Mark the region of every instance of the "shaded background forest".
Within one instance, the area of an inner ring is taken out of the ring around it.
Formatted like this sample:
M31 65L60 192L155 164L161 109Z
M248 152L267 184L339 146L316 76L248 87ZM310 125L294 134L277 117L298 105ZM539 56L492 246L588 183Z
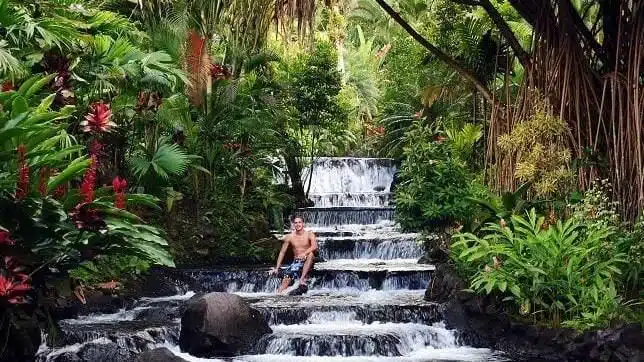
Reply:
M278 242L269 231L288 226L288 216L297 207L308 206L305 167L317 156L390 157L400 165L395 197L399 221L404 229L454 232L453 260L478 291L513 297L517 311L539 310L539 317L557 324L566 318L581 329L618 319L642 294L643 225L639 218L644 202L643 112L644 108L644 10L640 1L538 0L279 0L25 1L1 0L0 5L0 73L2 77L1 184L4 204L0 224L20 244L36 237L26 232L25 222L50 230L68 231L41 238L52 244L51 254L36 252L29 268L59 263L74 277L90 284L137 275L155 264L186 266L242 265L273 260ZM105 226L121 232L122 244L93 232ZM118 218L104 220L98 215L97 202ZM14 207L25 210L23 219L15 220ZM127 195L127 211L117 202ZM60 218L40 218L51 211ZM77 205L80 194L88 202Z

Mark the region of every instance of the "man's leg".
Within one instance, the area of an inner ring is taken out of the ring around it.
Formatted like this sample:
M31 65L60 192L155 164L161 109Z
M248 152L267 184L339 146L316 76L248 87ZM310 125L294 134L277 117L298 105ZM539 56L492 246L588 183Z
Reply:
M302 270L302 274L300 280L300 284L305 285L306 285L309 273L312 268L314 257L313 255L309 255L304 264L304 266Z
M285 276L282 280L282 282L280 286L277 291L277 293L281 293L282 292L287 288L289 287L291 280L292 279L288 276Z

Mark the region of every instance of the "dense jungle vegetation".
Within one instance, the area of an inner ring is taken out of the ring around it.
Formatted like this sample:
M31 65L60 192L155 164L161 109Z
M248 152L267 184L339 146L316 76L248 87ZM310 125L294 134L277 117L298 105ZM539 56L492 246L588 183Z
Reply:
M540 323L586 329L642 317L644 225L644 5L640 1L614 0L387 0L89 0L0 0L0 253L0 303L3 308L0 331L10 329L16 318L37 314L43 319L56 293L82 294L83 288L101 287L105 282L133 279L154 265L190 267L256 263L274 258L276 242L269 230L283 226L294 208L311 205L301 179L303 170L315 156L391 157L400 164L396 187L397 218L403 228L431 232L444 229L453 235L450 258L475 292L498 296L519 316ZM288 188L274 179L290 180Z

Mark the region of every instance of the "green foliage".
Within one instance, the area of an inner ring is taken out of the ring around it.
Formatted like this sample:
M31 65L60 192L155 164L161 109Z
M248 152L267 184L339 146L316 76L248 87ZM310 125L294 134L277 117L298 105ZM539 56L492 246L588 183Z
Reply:
M124 278L133 279L140 276L150 268L150 263L136 256L120 255L116 256L103 256L91 261L84 262L76 268L70 270L69 275L72 277L82 281L88 285L93 285L114 280L119 280Z
M474 161L475 144L483 137L483 129L481 125L477 125L470 123L466 123L462 129L447 129L446 134L450 141L453 151L453 155L471 167L475 166Z
M398 219L404 228L416 230L467 218L470 213L470 205L466 198L471 195L471 187L468 173L462 162L453 156L450 143L437 137L438 133L429 126L423 125L421 121L416 121L406 135L404 153L405 158L400 169L400 183L396 190L396 202Z
M562 320L574 321L577 326L589 326L598 327L606 324L619 316L621 300L616 297L616 281L626 260L623 253L607 253L604 249L605 242L615 235L616 229L612 227L591 228L573 218L550 225L532 209L525 217L513 215L508 225L489 223L482 229L484 236L480 237L470 233L459 233L454 236L455 242L452 246L453 257L462 270L468 270L472 289L479 293L497 293L513 303L522 315L532 314L536 319L549 321L558 326Z
M71 216L78 210L72 210L80 200L78 192L74 191L57 200L49 196L52 191L73 181L85 170L88 164L86 156L78 157L83 147L75 144L66 135L71 106L56 112L50 110L51 96L37 102L39 89L43 88L49 78L35 76L24 83L18 91L0 94L5 100L0 118L1 131L4 135L0 151L2 168L4 172L0 190L3 194L2 202L6 212L2 216L2 225L13 231L15 227L30 236L23 235L31 247L38 247L37 255L43 254L50 257L56 254L60 262L72 262L81 256L79 250L89 248L98 253L138 255L152 263L174 265L165 248L168 244L163 238L159 229L145 225L136 215L113 207L113 196L107 193L107 189L98 190L96 199L86 206L98 211L105 223L105 233L86 232L73 225ZM28 182L26 197L23 201L18 195L13 196L16 185L21 185L19 156L16 152L19 144L26 149L25 162L30 174L28 180L37 180ZM158 200L148 195L129 195L132 204L152 205L156 207ZM40 174L44 168L61 170L44 179ZM47 194L37 195L36 189Z
M643 219L639 218L633 225L623 225L618 211L618 202L610 200L611 186L608 180L600 180L593 183L583 196L579 202L569 205L573 218L586 224L589 229L615 228L620 231L616 239L605 242L601 247L608 253L622 253L626 255L627 262L623 267L623 272L621 280L621 286L626 295L641 299L641 294L644 289L644 226Z
M299 121L301 126L324 126L331 123L345 120L346 116L338 101L337 97L341 89L341 76L337 69L337 56L332 46L328 43L316 42L313 50L307 58L298 64L292 71L293 82L291 86L291 93L294 107L299 113Z

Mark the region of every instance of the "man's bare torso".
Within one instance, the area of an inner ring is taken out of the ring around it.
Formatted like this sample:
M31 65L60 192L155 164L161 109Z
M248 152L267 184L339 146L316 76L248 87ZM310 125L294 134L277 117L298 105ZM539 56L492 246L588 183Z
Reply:
M295 232L288 235L287 238L291 246L292 246L295 258L303 258L305 253L311 246L311 235L309 231L304 231L304 229L300 235Z

